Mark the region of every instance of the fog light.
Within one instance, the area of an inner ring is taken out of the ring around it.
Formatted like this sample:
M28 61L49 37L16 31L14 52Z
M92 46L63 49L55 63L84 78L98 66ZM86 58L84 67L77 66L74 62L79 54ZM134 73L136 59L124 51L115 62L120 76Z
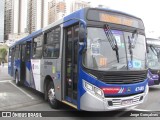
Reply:
M110 106L114 106L113 105L112 101L108 101L108 105Z
M139 101L143 100L143 96L141 96Z

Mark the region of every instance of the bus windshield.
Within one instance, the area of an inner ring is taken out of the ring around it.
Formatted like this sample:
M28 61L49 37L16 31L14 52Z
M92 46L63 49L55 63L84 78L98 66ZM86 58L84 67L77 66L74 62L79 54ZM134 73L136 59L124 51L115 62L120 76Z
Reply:
M148 52L147 57L148 59L147 58L148 67L152 69L160 69L160 46L156 46L150 45L149 48L149 54Z
M128 36L132 36L132 33L116 30L111 30L116 40L118 48L119 58L119 63L117 60L116 54L114 50L112 48L105 33L103 28L97 28L89 27L88 30L87 44L87 48L84 54L83 61L84 66L87 68L95 70L110 71L114 71L118 70L125 71L129 69L132 70L138 70L145 69L145 55L146 51L145 40L145 36L141 35L137 35L139 36L135 39L134 46L133 48L132 46L132 61L130 56L131 56L129 47Z

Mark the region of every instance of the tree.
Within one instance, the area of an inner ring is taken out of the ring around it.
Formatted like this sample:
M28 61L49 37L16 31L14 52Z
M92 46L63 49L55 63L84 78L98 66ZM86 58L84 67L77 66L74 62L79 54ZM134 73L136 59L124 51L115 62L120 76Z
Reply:
M5 58L7 54L7 49L5 48L0 48L0 65L3 59L5 62Z

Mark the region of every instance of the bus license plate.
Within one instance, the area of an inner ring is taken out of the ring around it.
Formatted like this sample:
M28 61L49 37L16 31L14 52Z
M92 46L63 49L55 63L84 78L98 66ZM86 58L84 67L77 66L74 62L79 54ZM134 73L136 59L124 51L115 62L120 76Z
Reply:
M132 104L132 99L128 99L130 100L123 100L121 104L123 105L127 105Z

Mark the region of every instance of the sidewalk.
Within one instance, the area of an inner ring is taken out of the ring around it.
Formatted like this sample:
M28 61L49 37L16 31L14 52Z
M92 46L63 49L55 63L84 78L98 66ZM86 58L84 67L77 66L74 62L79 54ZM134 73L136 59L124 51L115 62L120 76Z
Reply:
M4 66L2 66L2 63L0 66L1 67L8 67L8 63L4 63Z

